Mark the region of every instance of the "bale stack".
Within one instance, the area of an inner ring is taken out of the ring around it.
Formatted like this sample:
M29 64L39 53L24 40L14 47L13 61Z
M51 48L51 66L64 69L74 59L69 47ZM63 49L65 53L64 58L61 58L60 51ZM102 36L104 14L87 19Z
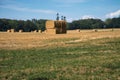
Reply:
M67 32L66 29L67 25L66 27L66 22L62 20L63 21L55 21L56 34L63 34Z
M46 21L46 33L51 34L55 34L56 32L55 28L54 21L50 20L48 21Z
M66 29L67 25L66 27L66 22L62 20L60 21L46 21L46 33L48 33L52 34L50 33L55 34L65 34L67 32Z

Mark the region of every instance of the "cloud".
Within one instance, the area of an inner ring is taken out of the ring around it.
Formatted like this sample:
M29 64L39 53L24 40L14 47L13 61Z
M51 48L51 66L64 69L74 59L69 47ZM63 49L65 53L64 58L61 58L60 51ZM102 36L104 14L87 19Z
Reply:
M111 18L120 16L120 10L117 10L117 11L110 13L106 15L107 18Z
M84 15L84 17L83 15L81 19L91 19L96 18L94 16L90 15Z
M76 19L71 18L67 18L67 22L71 22Z
M76 5L74 4L82 3L87 1L89 0L52 0L52 1L60 4L57 4L57 7L70 7Z
M56 14L57 12L52 10L48 10L36 9L27 8L23 7L19 7L14 5L0 5L0 8L4 8L18 11L28 12L39 13L52 14Z

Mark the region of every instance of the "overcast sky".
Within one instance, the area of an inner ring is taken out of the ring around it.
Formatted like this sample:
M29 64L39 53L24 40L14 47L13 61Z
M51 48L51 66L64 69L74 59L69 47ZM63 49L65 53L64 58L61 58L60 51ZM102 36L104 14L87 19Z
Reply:
M55 20L56 18L56 13L59 13L60 16L66 16L68 22L69 21L81 19L92 18L98 18L104 20L107 18L111 18L120 16L120 0L0 0L0 18L6 18L13 19L24 20L36 18L37 19L46 19Z

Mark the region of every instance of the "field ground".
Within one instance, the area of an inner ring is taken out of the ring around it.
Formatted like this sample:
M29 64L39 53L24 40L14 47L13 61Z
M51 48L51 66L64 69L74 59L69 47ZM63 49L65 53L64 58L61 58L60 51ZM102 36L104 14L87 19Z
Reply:
M54 34L36 33L30 32L32 33L27 32L29 33L13 33L1 32L0 35L0 49L25 49L39 47L44 47L48 46L46 47L51 46L49 47L56 45L60 46L61 45L63 46L65 43L70 42L77 42L89 40L93 39L104 38L120 37L120 29L114 29L114 31L111 30L113 29L102 29L98 30L98 32L93 31L95 30L81 30L79 33L78 30L70 31L67 32L67 34Z
M49 34L41 33L43 34L37 33L7 33L1 32L0 35L0 80L120 80L120 29L117 29L113 31L109 30L98 30L98 32L94 32L93 30L81 30L80 32L76 31L70 31L69 30L67 34L54 35L56 34Z

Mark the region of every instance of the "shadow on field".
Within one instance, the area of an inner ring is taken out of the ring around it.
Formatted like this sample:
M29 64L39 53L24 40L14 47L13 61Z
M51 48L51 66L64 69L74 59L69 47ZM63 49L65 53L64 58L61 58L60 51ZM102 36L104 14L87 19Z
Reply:
M36 78L31 79L33 80L50 80L47 78L43 77L40 77Z

